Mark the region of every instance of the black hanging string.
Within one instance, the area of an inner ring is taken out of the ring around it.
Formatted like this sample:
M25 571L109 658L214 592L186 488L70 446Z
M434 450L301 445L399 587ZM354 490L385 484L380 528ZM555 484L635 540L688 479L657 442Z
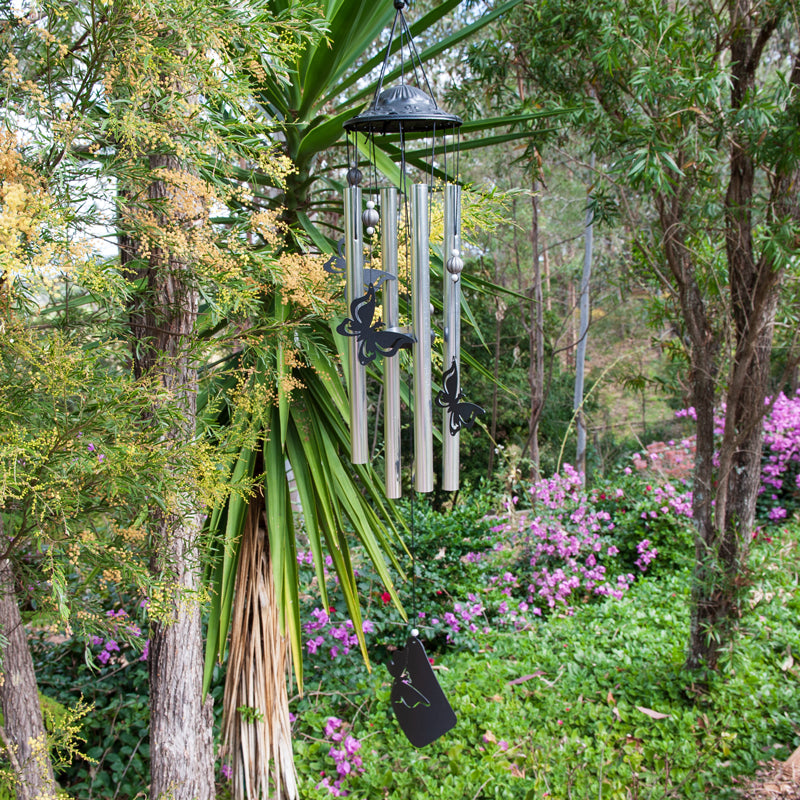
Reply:
M408 42L410 58L415 78L417 85L421 87L421 83L417 71L417 65L419 65L419 69L422 74L429 95L435 107L439 108L432 91L426 74L409 29L404 15L401 14L401 22Z

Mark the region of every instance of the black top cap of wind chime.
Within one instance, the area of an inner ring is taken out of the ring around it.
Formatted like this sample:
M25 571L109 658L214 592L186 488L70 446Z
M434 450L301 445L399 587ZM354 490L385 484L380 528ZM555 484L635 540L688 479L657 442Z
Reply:
M396 13L384 59L376 93L370 106L360 114L346 121L343 126L346 131L373 134L426 132L439 130L443 133L458 128L463 124L461 118L444 110L437 105L415 47L402 10L406 4L403 0L393 0ZM383 81L391 50L398 19L401 23L401 35L407 38L414 74L420 71L427 91L404 83L383 90Z

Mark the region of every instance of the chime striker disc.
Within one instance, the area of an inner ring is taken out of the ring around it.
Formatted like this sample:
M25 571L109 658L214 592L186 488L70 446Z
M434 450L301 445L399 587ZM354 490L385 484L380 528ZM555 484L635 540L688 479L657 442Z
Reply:
M375 102L361 114L343 123L345 130L366 133L395 133L401 130L408 133L430 131L439 129L443 132L449 129L459 128L462 124L462 119L439 108L428 94L419 88L408 85L399 85L382 91Z

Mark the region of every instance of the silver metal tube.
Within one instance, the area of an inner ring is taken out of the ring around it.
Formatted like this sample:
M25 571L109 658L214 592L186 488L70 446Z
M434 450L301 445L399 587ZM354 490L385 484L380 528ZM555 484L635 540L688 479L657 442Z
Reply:
M345 223L346 294L347 312L349 317L353 300L363 295L364 291L363 272L363 244L361 208L362 204L362 192L358 186L345 188L344 203ZM365 464L368 460L367 399L366 388L366 369L358 362L358 343L356 337L348 337L349 388L351 447L351 462L355 464Z
M402 493L401 472L401 421L400 398L400 360L398 356L383 359L385 467L385 484L387 496L392 499L400 498ZM398 195L395 186L380 189L381 241L382 269L396 280L385 280L382 288L383 320L386 328L399 327L398 268Z
M444 230L443 253L444 262L443 277L444 348L443 371L449 370L455 360L459 376L461 372L460 357L460 322L461 290L460 273L449 273L447 266L454 253L461 258L461 187L456 184L447 183L444 188ZM455 491L459 489L459 433L451 434L449 427L449 412L444 408L442 433L443 449L442 488L446 491Z
M432 413L431 350L431 331L429 259L428 190L427 184L413 184L411 191L411 233L412 319L413 334L416 340L413 346L414 402L414 487L419 492L433 492L433 436Z

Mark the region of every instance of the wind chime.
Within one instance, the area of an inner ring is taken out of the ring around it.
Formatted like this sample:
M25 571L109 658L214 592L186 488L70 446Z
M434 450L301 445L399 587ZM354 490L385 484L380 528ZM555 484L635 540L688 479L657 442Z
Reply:
M463 400L460 378L461 253L461 187L458 183L460 118L437 106L403 13L404 0L394 0L395 16L374 99L364 111L343 124L347 134L348 173L344 197L344 239L338 255L327 264L329 271L345 273L348 317L337 326L338 332L348 337L348 377L352 463L365 464L369 460L367 416L367 366L383 356L385 483L389 498L401 497L401 426L399 350L410 349L412 363L413 409L413 489L424 494L434 490L434 403L443 410L441 488L451 492L459 489L459 432L471 427L484 410ZM433 741L455 725L456 717L437 682L415 628L401 651L395 653L390 670L394 678L391 700L398 722L413 745L420 747ZM432 378L433 331L430 292L430 217L434 180L443 182L443 384L434 397ZM375 152L377 137L387 137L386 149L396 148L400 164L400 186L378 186ZM410 273L410 327L399 326L400 253ZM399 28L402 83L388 88L383 85L395 35ZM372 265L372 253L380 240L380 269ZM408 141L425 141L425 147L408 153ZM367 155L367 180L359 166L362 152ZM411 183L409 169L415 167L422 180ZM375 319L380 291L383 319Z

